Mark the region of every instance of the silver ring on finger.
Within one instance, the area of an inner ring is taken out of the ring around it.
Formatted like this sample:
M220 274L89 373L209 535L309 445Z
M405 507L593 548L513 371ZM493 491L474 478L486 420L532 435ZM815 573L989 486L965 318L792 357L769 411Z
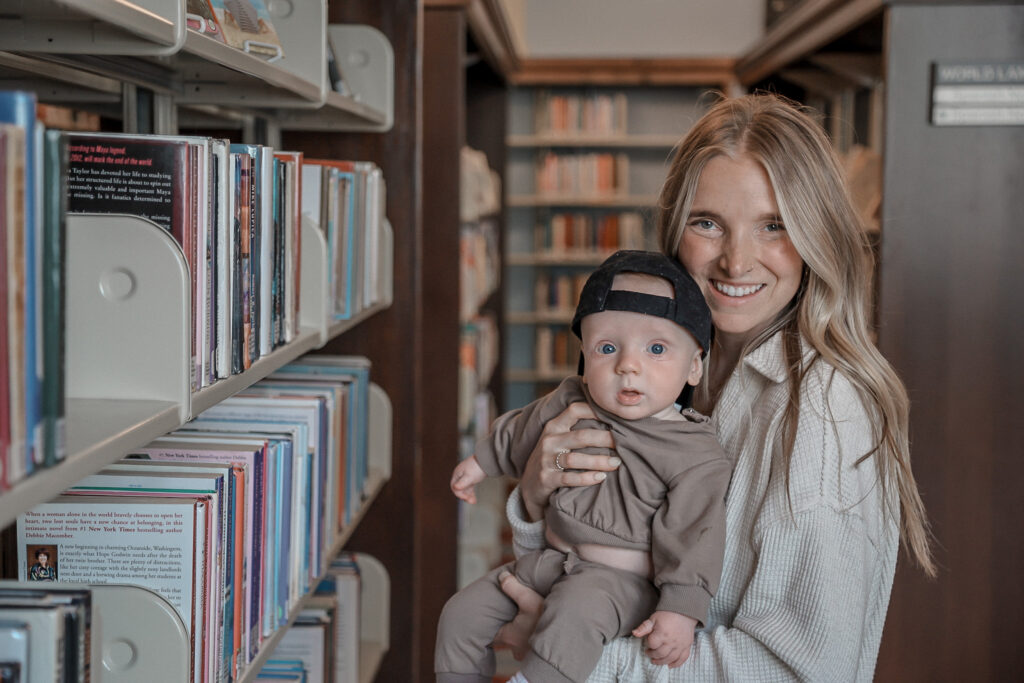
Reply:
M561 457L569 453L571 450L563 448L556 451L555 462L555 467L560 471L566 471L566 468L562 465L561 461Z

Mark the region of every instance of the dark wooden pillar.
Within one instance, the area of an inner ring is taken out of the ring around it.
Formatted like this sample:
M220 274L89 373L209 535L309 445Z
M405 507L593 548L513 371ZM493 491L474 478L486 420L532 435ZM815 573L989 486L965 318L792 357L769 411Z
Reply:
M423 8L416 0L348 0L330 3L330 23L363 23L379 28L390 40L395 54L394 128L386 133L284 133L283 144L318 157L373 160L382 168L387 185L387 213L395 233L394 305L326 346L324 353L362 353L373 361L372 377L388 393L394 410L393 475L348 544L348 548L372 553L386 565L391 581L391 646L376 679L380 681L433 681L431 660L435 624L444 598L455 590L455 503L446 485L457 446L456 438L458 255L457 228L441 230L423 215L424 192L423 77ZM454 163L437 164L444 172L457 173L457 154Z
M1024 6L981 4L972 7L894 5L888 10L883 231L881 254L881 347L905 380L910 393L913 466L934 527L940 578L931 582L901 557L877 669L878 681L1018 681L1024 668L1024 536L1024 393L1024 318L1021 301L1024 290L1024 126L934 126L929 123L933 65L946 63L1024 63Z

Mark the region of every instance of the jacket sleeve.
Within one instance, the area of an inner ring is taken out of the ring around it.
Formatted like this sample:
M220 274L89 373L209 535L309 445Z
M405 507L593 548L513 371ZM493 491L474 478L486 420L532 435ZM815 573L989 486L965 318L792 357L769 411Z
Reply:
M488 435L477 443L475 453L480 466L488 476L506 475L521 478L526 463L536 444L547 421L559 415L569 403L583 397L574 397L573 382L577 378L566 378L556 390L519 409L510 411L498 417L494 422Z
M718 587L722 566L725 542L725 518L724 501L732 470L730 461L722 453L717 457L707 459L677 475L670 483L665 500L652 521L652 554L654 569L654 582L660 593L657 609L680 613L706 623L709 603Z

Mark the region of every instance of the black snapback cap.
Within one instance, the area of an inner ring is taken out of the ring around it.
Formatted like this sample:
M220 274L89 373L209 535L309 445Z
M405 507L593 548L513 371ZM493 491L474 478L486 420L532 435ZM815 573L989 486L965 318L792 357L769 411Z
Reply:
M633 312L660 317L676 323L691 333L701 347L703 357L709 349L712 327L710 311L701 289L677 261L659 252L632 250L621 250L608 257L589 277L582 290L572 323L572 332L581 339L581 321L585 316L608 310ZM661 277L670 283L674 291L674 299L632 291L612 289L614 278L618 273L638 273Z

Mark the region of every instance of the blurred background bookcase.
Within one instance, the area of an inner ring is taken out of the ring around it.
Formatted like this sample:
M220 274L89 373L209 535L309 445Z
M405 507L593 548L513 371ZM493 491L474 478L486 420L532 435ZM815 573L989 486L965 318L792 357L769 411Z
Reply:
M620 64L580 61L555 72L548 63L539 64L534 75L523 76L509 95L507 147L507 221L505 237L504 406L518 407L554 388L561 379L576 372L579 344L569 329L577 295L586 277L606 256L617 249L655 248L654 224L658 194L668 168L674 146L700 114L708 90L728 91L732 82L728 63L669 70L656 62L633 62L629 71ZM672 76L659 82L658 74Z

